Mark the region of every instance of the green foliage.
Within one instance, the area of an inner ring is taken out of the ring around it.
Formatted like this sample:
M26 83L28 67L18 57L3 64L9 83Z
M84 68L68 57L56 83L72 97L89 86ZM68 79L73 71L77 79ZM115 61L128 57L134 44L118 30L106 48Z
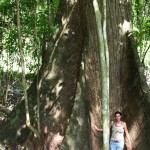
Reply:
M133 0L133 6L132 4L133 12L133 26L134 24L133 30L134 36L137 43L137 46L140 58L145 70L145 73L147 77L150 76L150 57L150 14L150 9L149 11L150 5L150 1L144 0Z
M53 9L55 15L57 13L60 1L61 0L53 0Z
M51 41L48 41L50 36L51 38L55 33L56 35L57 26L53 24L52 23L49 27L48 22L48 12L49 12L47 4L47 0L43 1L39 0L35 0L31 1L27 0L21 0L20 3L21 28L22 38L22 44L24 52L24 56L26 67L26 72L34 72L38 69L36 68L41 65L42 54L43 52L42 47L46 47L46 43L48 42L52 45ZM5 72L8 68L13 70L14 71L13 69L19 68L20 64L20 54L18 50L18 41L17 24L17 20L16 1L14 0L1 0L0 7L0 37L1 35L0 42L0 51L2 55L1 54L0 61L0 67L4 69ZM51 7L52 5L52 11L53 11L51 15L53 14L52 18L55 18L55 16L58 10L60 0L53 0L52 2L50 1ZM38 58L40 53L40 62L39 64ZM35 31L37 32L37 36L35 35ZM12 65L11 66L13 67L6 67L8 66ZM34 10L37 9L36 11Z
M12 125L17 123L19 119L20 111L18 108L16 111L15 117L11 120L10 124Z
M136 38L138 49L140 56L140 57L142 61L145 57L145 53L147 50L147 49L150 45L150 39L149 41L150 35L150 18L149 13L150 15L149 6L150 8L150 3L149 1L141 0L133 0L133 25L134 25L133 29L134 35Z
M4 117L6 114L4 112L0 112L0 117ZM1 98L1 93L0 96Z

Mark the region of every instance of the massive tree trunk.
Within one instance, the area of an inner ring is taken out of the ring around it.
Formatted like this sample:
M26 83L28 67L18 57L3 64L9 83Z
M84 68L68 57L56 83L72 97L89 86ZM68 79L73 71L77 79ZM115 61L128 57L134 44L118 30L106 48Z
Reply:
M98 150L102 149L102 133L100 133L91 128L91 126L94 122L98 127L102 126L101 101L100 97L101 93L101 75L99 61L98 41L94 11L92 1L79 0L73 1L62 0L60 7L61 14L59 17L61 20L62 26L62 30L57 40L53 51L50 56L45 55L44 63L41 68L39 74L39 81L41 106L40 110L42 118L40 118L43 143L45 149L81 150ZM131 2L128 0L122 0L118 1L114 0L107 0L107 31L110 65L109 63L110 73L110 118L113 119L113 113L117 110L121 110L127 116L123 118L127 122L133 145L133 149L138 150L148 150L148 146L150 145L150 125L148 113L150 108L149 102L148 91L145 90L144 80L139 69L139 65L136 48L132 35L132 31ZM22 101L16 108L8 118L1 126L0 136L1 142L4 138L11 146L13 150L17 144L26 145L35 150L38 148L38 141L30 132L25 123L25 116L24 101ZM28 95L30 102L30 113L34 117L36 100L36 80L35 80L29 90ZM100 11L103 13L103 3L99 0ZM32 118L32 123L36 125L34 121L36 119Z

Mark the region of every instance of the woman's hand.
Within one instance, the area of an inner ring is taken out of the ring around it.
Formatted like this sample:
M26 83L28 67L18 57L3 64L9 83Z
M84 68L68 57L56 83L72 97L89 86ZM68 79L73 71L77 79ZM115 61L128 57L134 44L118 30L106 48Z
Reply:
M97 128L95 124L92 124L92 128L94 129L98 129Z
M96 129L98 131L102 131L104 130L99 128L94 124L92 124L92 128Z
M127 148L128 150L132 150L132 145L131 144L127 146Z

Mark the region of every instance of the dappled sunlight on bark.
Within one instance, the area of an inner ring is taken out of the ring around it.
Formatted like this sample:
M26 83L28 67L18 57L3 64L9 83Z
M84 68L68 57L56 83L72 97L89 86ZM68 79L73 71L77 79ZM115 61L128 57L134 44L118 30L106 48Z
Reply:
M47 70L44 74L45 79L47 80L51 80L55 78L55 77L59 75L57 74L59 70L57 69L59 69L58 66L57 67L55 60L51 65L51 71L49 71Z
M132 30L132 22L130 21L129 23L128 21L124 19L124 22L119 24L120 29L121 27L122 33L120 33L124 35L126 32L131 32Z
M57 84L55 86L52 90L53 91L51 92L56 94L56 98L60 97L59 96L59 94L61 90L63 87L62 82L63 84L63 80L61 79L59 80L58 80Z
M64 137L60 135L59 131L57 134L52 135L50 139L48 139L48 143L50 143L45 145L49 145L47 148L47 149L52 150L59 150L60 146L60 144L61 144Z

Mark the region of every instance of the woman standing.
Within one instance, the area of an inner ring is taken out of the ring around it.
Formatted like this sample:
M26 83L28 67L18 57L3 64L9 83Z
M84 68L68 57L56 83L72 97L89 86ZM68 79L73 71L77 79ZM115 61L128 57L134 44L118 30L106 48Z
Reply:
M130 137L128 131L127 126L125 122L121 121L121 116L122 116L121 112L117 111L116 113L115 111L115 120L113 123L112 121L110 126L112 130L111 130L112 132L110 140L110 150L123 150L124 148L124 131L126 135L129 142L129 147L128 145L129 150L132 150L132 147ZM102 129L96 128L98 127L94 125L94 128L99 131L103 131Z

